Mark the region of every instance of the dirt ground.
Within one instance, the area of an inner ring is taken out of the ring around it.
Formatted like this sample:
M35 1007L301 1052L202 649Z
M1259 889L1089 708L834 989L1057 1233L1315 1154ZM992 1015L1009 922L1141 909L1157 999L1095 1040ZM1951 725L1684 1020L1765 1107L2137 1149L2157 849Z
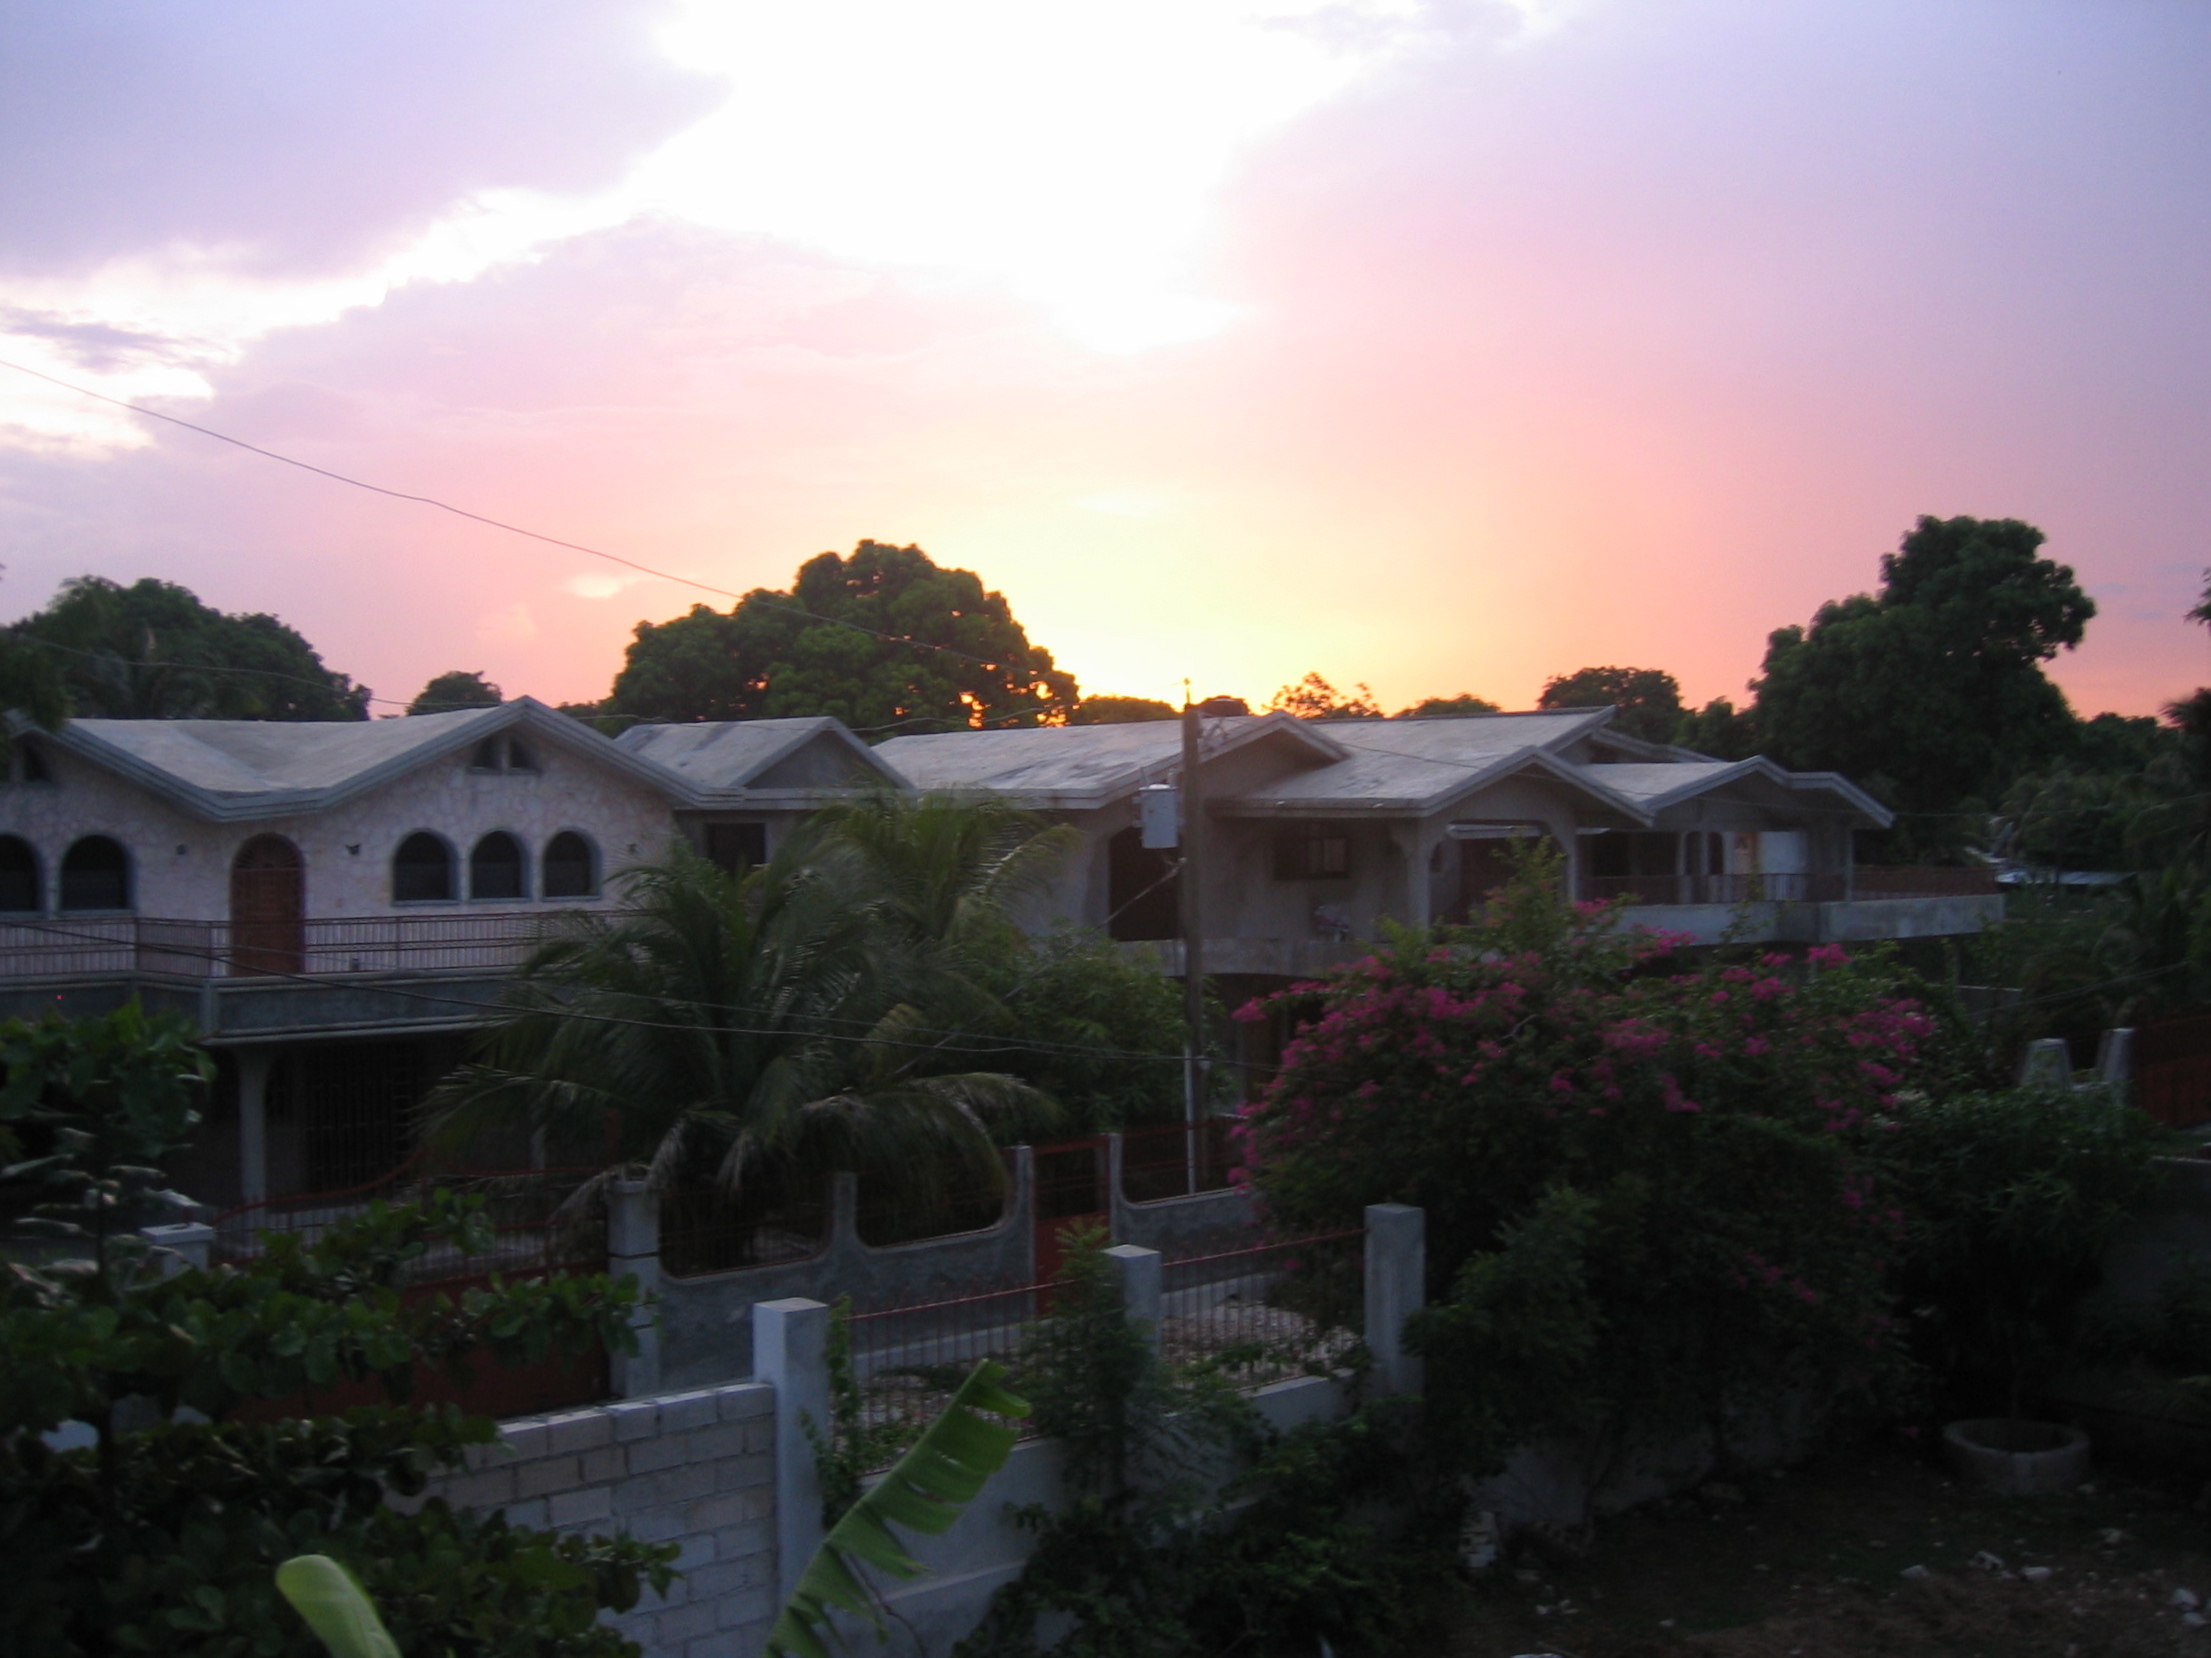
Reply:
M1962 1486L1925 1455L1889 1446L1704 1491L1606 1521L1592 1554L1582 1562L1539 1561L1524 1550L1508 1565L1485 1573L1466 1601L1447 1651L1451 1658L1554 1654L1562 1658L1997 1658L2133 1658L2157 1655L2211 1658L2211 1520L2195 1505L2202 1477L2176 1473L2168 1484L2100 1469L2093 1484L2064 1498L2002 1499Z

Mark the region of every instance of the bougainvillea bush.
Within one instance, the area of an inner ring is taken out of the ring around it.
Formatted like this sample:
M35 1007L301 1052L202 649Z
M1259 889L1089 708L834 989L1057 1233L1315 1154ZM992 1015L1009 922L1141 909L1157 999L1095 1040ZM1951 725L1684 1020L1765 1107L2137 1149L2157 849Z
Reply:
M1880 1148L1907 1091L1934 1083L1951 1059L1944 1024L1889 970L1831 948L1689 967L1674 940L1633 929L1632 910L1563 902L1546 870L1533 867L1469 928L1395 932L1371 958L1276 1000L1299 1024L1276 1079L1240 1123L1246 1170L1274 1227L1290 1234L1357 1224L1363 1204L1400 1200L1426 1209L1431 1303L1414 1332L1429 1361L1431 1421L1468 1472L1494 1466L1515 1446L1543 1440L1587 1446L1592 1484L1654 1440L1704 1431L1723 1460L1784 1404L1797 1413L1879 1393L1901 1369L1884 1278L1904 1220L1881 1173Z

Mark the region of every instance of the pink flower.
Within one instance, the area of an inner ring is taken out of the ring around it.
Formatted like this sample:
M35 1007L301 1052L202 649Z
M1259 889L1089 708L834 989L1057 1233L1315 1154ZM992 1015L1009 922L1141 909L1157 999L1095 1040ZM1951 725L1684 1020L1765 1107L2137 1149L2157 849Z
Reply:
M1827 944L1814 947L1807 952L1807 961L1816 966L1845 966L1851 958L1840 945Z

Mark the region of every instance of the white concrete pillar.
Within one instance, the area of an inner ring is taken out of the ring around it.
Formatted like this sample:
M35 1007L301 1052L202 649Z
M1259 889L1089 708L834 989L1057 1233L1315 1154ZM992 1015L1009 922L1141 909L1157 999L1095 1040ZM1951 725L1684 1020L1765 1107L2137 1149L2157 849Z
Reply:
M2132 1027L2105 1029L2100 1039L2096 1070L2097 1081L2124 1088L2133 1081L2136 1030Z
M242 1203L260 1203L269 1196L266 1110L268 1081L276 1053L266 1048L248 1047L237 1051L240 1196Z
M1374 1361L1372 1387L1377 1396L1419 1393L1424 1385L1424 1364L1404 1348L1404 1327L1407 1319L1425 1303L1425 1210L1401 1204L1376 1204L1365 1208L1364 1271L1364 1336Z
M2068 1044L2061 1038L2048 1038L2029 1043L2022 1057L2018 1078L2018 1087L2027 1088L2065 1089L2072 1084L2072 1068Z
M210 1266L216 1234L213 1226L203 1223L191 1222L149 1226L142 1229L142 1235L155 1246L157 1261L165 1278L188 1269L204 1270Z
M1103 1252L1112 1269L1124 1314L1139 1325L1155 1353L1159 1350L1163 1287L1163 1257L1160 1251L1129 1244L1110 1246Z
M833 1430L826 1353L830 1313L828 1305L803 1297L756 1303L752 1307L755 1380L771 1383L776 1389L776 1521L778 1601L787 1599L823 1537L821 1485L807 1423L825 1440Z
M608 1273L617 1280L629 1275L637 1280L641 1298L629 1321L638 1344L636 1354L610 1354L610 1381L618 1398L640 1398L660 1391L660 1360L657 1303L660 1286L659 1195L640 1179L613 1182L607 1190Z

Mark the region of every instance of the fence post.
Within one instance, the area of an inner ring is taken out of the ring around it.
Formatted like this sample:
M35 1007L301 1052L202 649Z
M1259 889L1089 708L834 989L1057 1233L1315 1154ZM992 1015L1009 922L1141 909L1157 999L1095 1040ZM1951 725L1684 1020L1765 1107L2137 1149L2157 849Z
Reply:
M1425 1303L1425 1210L1403 1204L1375 1204L1365 1208L1364 1271L1365 1339L1374 1361L1373 1390L1379 1396L1421 1392L1424 1380L1422 1361L1405 1350L1403 1335L1406 1319Z
M2055 1089L2070 1088L2072 1081L2072 1068L2068 1044L2061 1038L2047 1038L2029 1043L2022 1058L2018 1078L2018 1086L2024 1088L2037 1087Z
M628 1320L638 1344L636 1353L610 1355L610 1380L615 1396L631 1400L659 1392L661 1370L657 1305L660 1286L660 1231L659 1194L641 1180L619 1180L608 1186L607 1198L608 1273L617 1280L626 1275L636 1277L641 1299Z
M752 1309L755 1379L773 1384L776 1391L776 1456L775 1473L778 1600L787 1599L822 1538L822 1495L814 1448L806 1429L808 1423L825 1439L833 1429L826 1355L830 1308L806 1297L755 1303Z
M2134 1027L2107 1028L2100 1038L2096 1069L2097 1081L2123 1088L2133 1082L2136 1032Z
M212 1225L196 1222L149 1226L142 1229L142 1235L160 1251L160 1265L164 1278L188 1269L206 1270L211 1264L216 1232Z
M1160 1325L1163 1278L1163 1257L1158 1250L1122 1243L1108 1248L1102 1252L1110 1264L1125 1315L1138 1323L1155 1354L1159 1349L1161 1340Z
M237 1065L240 1175L240 1199L248 1204L264 1202L268 1196L266 1121L267 1088L274 1057L269 1050L249 1047L238 1050Z

